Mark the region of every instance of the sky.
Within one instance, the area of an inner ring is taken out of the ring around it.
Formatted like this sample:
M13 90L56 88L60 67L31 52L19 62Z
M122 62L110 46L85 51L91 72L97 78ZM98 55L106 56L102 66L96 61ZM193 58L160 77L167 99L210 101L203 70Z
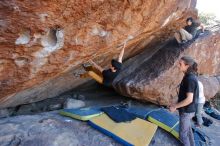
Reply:
M217 18L218 19L220 20L220 0L197 0L197 6L196 6L199 11L200 12L209 13L213 13Z

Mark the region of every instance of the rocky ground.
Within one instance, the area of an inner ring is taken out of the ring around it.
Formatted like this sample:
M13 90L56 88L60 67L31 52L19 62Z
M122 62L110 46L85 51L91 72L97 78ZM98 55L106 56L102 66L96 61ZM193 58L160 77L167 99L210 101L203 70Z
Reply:
M83 122L60 116L57 112L48 112L50 113L45 113L33 115L25 115L8 118L0 120L0 130L1 128L0 137L0 145L3 146L89 146L87 145L94 146L119 146L119 144L112 139L108 137L88 126L86 122ZM165 142L167 146L179 145L178 141L173 138L172 136L160 129L158 129L150 145L155 146L161 146Z
M0 118L0 146L68 146L120 146L117 142L88 126L86 122L83 122L66 117L61 116L58 114L58 110L54 111L48 112L49 108L47 107L52 107L57 104L61 104L60 109L67 105L63 103L68 101L71 106L80 107L86 107L100 105L109 105L118 104L122 102L128 102L132 106L156 106L148 103L141 103L135 100L123 97L112 91L112 90L101 88L96 84L89 84L84 86L84 88L81 87L76 90L68 92L63 95L55 98L37 103L33 107L33 104L17 107L18 110L13 112L16 116L5 118ZM180 145L178 141L172 136L163 130L159 128L158 129L151 142L150 146L176 146ZM218 146L218 140L220 137L220 128L219 130L220 123L219 121L212 119L215 122L209 127L204 127L202 130L209 135L211 141L211 145ZM75 106L72 101L71 103L70 96L72 99L82 101L80 102L75 102ZM40 110L36 111L37 108L46 110L44 112ZM69 97L65 101L63 97ZM58 100L59 97L63 100ZM55 105L55 100L57 102Z

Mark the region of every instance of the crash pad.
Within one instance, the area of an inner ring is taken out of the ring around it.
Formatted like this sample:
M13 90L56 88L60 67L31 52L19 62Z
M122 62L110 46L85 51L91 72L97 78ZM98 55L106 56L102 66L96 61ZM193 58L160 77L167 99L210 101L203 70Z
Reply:
M123 145L128 146L148 146L151 141L157 129L157 125L154 124L144 120L137 118L129 122L124 123L126 122L117 123L110 119L105 113L97 117L95 117L88 121L88 124L94 128L107 135L111 137Z
M61 115L70 117L76 119L84 121L86 121L94 117L101 115L103 112L96 108L80 108L78 109L66 109L62 110L59 112Z
M179 139L179 120L178 116L172 114L166 110L161 108L161 109L156 111L152 111L152 112L148 114L147 119L148 120L153 123L157 125L161 128L169 132L178 139Z

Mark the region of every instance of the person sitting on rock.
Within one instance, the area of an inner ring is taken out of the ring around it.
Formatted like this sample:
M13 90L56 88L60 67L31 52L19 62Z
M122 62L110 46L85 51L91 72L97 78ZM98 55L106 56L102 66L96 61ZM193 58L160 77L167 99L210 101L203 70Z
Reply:
M111 65L109 69L105 69L105 70L94 62L95 61L89 60L89 64L90 62L91 66L85 66L85 64L83 64L84 69L87 71L86 73L81 75L81 77L91 77L97 81L98 83L102 84L107 87L112 87L113 80L116 78L120 71L122 67L122 59L124 55L124 51L125 47L123 47L118 58L118 60L112 59L111 61Z
M194 21L192 17L189 17L189 19L188 17L186 21L187 25L183 28L181 28L178 32L177 31L174 35L175 38L179 44L182 44L188 41L193 39L196 36L198 28L201 27L202 32L204 32L204 25L198 22Z

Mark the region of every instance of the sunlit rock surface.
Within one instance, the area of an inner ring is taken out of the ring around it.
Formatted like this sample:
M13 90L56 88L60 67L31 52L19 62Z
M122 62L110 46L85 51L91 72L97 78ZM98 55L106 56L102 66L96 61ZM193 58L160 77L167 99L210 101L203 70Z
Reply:
M126 42L126 50L125 59L137 54L142 51L144 46L146 46L167 40L173 33L173 29L185 24L185 18L189 16L196 16L195 8L196 0L186 0L182 1L178 0L171 1L149 0L130 0L126 1L120 0L55 0L48 1L42 0L33 1L25 0L16 0L12 1L2 0L0 2L0 104L0 108L13 106L21 104L33 102L56 96L79 85L86 81L77 77L82 71L80 65L90 59L94 59L99 64L106 67L112 57L116 57L121 47Z

